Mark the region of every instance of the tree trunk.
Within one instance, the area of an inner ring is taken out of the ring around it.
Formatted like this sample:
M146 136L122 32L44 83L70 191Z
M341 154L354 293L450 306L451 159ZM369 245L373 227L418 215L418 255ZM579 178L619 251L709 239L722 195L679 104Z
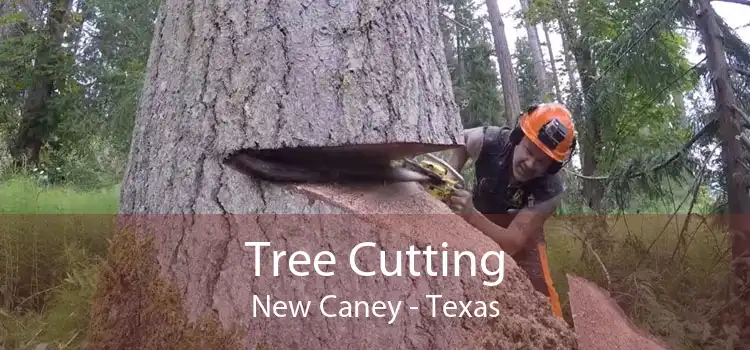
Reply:
M732 308L735 312L735 323L740 329L739 339L734 346L737 350L750 348L750 294L746 292L750 286L750 267L748 263L750 256L750 199L748 195L748 174L743 165L745 152L738 138L741 134L740 124L742 120L738 113L735 95L732 86L720 28L717 22L717 16L708 0L699 0L696 23L702 37L707 57L707 63L711 78L719 124L719 132L722 143L722 156L725 167L728 199L728 207L732 249L733 287L733 292L738 304Z
M563 34L561 42L562 42L564 57L564 63L565 67L568 77L571 97L577 96L578 90L578 84L575 73L576 69L574 65L568 41ZM571 100L567 103L571 103L572 99Z
M504 29L504 24L496 0L486 0L489 18L494 39L495 50L498 62L504 99L504 103L506 118L508 125L514 125L517 117L521 115L520 98L515 73L514 73L509 49Z
M547 77L545 65L541 49L541 46L537 29L535 25L528 23L527 22L525 27L527 32L528 40L532 55L534 66L534 70L537 82L540 84L540 91L542 95L537 97L539 102L546 101L549 99L551 92L549 81ZM524 14L529 10L529 0L520 0L521 7Z
M672 97L674 101L674 105L677 109L679 111L681 127L690 127L690 119L687 113L685 106L684 100L684 96L682 92L673 92Z
M555 61L554 51L552 47L550 38L549 33L549 28L548 24L544 21L543 27L548 53L550 58L550 62L552 71L552 78L555 94L556 100L561 103L563 103L563 100L559 80L557 73L556 60Z
M450 27L444 15L442 13L438 14L440 28L443 41L444 52L446 59L446 61L449 71L455 70L456 66L455 52L454 45L451 34Z
M371 146L382 151L402 147L391 157L455 147L462 125L453 101L437 17L437 3L411 0L345 3L282 1L269 4L240 1L213 3L168 0L159 13L150 55L147 75L121 195L122 233L113 243L93 307L91 342L92 348L305 348L457 348L498 347L573 348L576 340L564 321L554 317L546 300L534 291L527 277L511 259L505 259L504 281L495 288L482 285L483 278L462 271L461 277L361 276L348 266L350 262L378 271L380 248L390 270L395 252L446 242L448 248L476 253L500 249L413 182L387 186L285 185L247 176L222 165L223 156L244 148L277 150L298 146ZM442 299L433 317L431 293L456 300L499 300L502 318L441 316ZM271 250L318 252L331 251L321 261L334 263L321 268L336 274L325 277L308 267L290 266L299 271L312 271L307 277L294 276L287 262L298 254L283 256L278 275L273 276ZM321 312L336 312L341 302L402 302L397 317L372 318L373 313L388 314L388 308L374 309L366 319L362 306L356 306L360 316L326 318ZM277 301L311 302L308 317L265 316L257 304L264 305L269 295L272 308L279 311ZM364 248L352 262L348 255L357 243L376 241L376 245ZM259 255L243 242L271 242ZM326 310L319 309L325 295L337 296L326 301ZM420 257L413 268L426 273ZM468 268L469 258L456 267ZM488 269L499 263L490 258ZM404 261L402 271L411 271ZM320 215L344 213L363 215ZM389 213L369 216L364 213Z
M72 4L72 0L54 0L49 13L44 42L37 49L35 64L35 76L24 102L19 129L11 147L11 153L17 166L30 165L38 163L41 149L59 120L51 103L55 88L55 65L63 40L63 35L66 29L64 22Z
M458 85L462 87L465 85L466 73L465 59L463 55L465 44L463 30L462 26L455 24L456 38L456 57L457 61L455 74L457 78ZM461 11L460 10L458 1L454 1L454 7L455 19L458 23L462 23L462 18L460 15Z
M597 116L591 112L595 94L592 90L596 74L596 67L592 57L592 51L576 34L567 13L563 12L559 19L563 34L563 42L567 41L576 64L581 82L581 97L574 97L573 104L575 109L580 109L580 113L573 113L578 116L576 122L582 130L579 134L578 140L581 146L580 152L582 156L582 174L588 176L594 176L598 166L598 158L601 151L601 132ZM596 211L603 211L603 187L601 181L588 179L583 180L583 195L590 208ZM584 108L579 107L582 102Z

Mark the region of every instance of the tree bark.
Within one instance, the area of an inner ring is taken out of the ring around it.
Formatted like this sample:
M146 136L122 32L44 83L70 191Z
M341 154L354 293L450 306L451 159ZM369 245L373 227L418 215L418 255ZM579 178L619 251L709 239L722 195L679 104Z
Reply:
M495 50L498 62L504 99L505 114L508 125L514 125L517 117L521 115L520 99L516 76L513 69L510 53L504 29L504 24L496 0L487 0L486 3L494 41Z
M536 348L574 348L574 335L563 321L554 317L546 300L537 293L512 259L506 259L503 284L493 289L482 285L483 278L464 273L459 277L364 277L347 268L349 254L357 243L374 241L377 247L361 250L358 266L377 271L379 250L393 259L395 251L447 242L449 249L483 252L500 249L413 182L388 186L284 185L244 175L221 164L224 155L246 148L278 150L298 146L354 146L368 144L383 148L410 143L417 146L396 155L455 147L461 127L443 54L436 1L315 2L281 1L266 3L235 1L214 3L168 0L158 16L142 100L135 126L128 168L121 188L122 229L153 240L153 259L142 244L114 244L93 310L91 343L94 348L159 348L183 346L200 327L186 329L186 323L212 317L226 329L240 329L239 340L230 344L229 337L199 333L202 348L257 348L361 348L363 344L380 348L475 348L485 346L511 348L526 344ZM325 304L331 313L341 301L402 301L408 304L389 325L388 318L325 318L318 309L324 295L337 295ZM502 319L431 316L429 293L460 300L499 300ZM334 276L322 277L310 268L295 266L301 271L312 271L308 277L293 276L286 264L289 254L282 259L280 274L273 276L271 250L318 252L325 250L332 252L336 266L323 266L324 271L336 271ZM276 300L311 301L309 317L266 317L254 307L254 295L264 304L267 295ZM255 250L242 242L271 242L261 253L261 276L255 276ZM419 260L414 268L424 276L426 267ZM163 314L161 304L168 304L171 313ZM463 258L461 269L470 261Z
M546 101L551 93L551 90L541 49L541 45L538 33L537 27L527 22L525 26L531 51L534 65L534 70L537 81L541 86L540 90L542 95L537 97L541 102ZM524 14L529 10L529 0L520 0L521 8Z
M548 24L544 21L543 27L548 53L550 58L550 62L552 71L552 78L555 94L556 100L562 104L563 100L557 71L556 62L549 34L549 28Z
M707 57L707 63L711 78L719 124L719 132L722 144L722 156L725 167L728 199L729 224L732 248L733 292L738 304L732 308L735 312L735 323L739 328L739 338L734 347L738 349L747 349L750 345L750 307L750 295L746 292L750 286L750 226L750 197L748 193L748 173L743 165L745 152L738 138L741 134L740 124L742 120L737 111L736 98L731 83L728 65L717 16L708 0L698 0L696 24L701 34Z
M186 200L185 195L169 188L192 188L192 193L213 193L222 169L216 160L239 149L270 149L300 146L333 146L349 144L414 143L426 146L422 151L455 147L461 129L460 118L454 101L438 26L436 5L397 4L393 0L345 7L291 2L245 5L241 2L228 2L217 10L192 2L182 6L175 2L168 3L153 44L143 102L135 127L130 162L122 192L123 213L167 213L220 212L220 206L209 198L196 198L195 207ZM158 157L160 167L150 167L151 157ZM139 185L143 179L149 179L149 190ZM182 12L192 14L189 18L177 17ZM180 31L173 34L167 28L173 27ZM174 159L166 159L168 154L175 154Z

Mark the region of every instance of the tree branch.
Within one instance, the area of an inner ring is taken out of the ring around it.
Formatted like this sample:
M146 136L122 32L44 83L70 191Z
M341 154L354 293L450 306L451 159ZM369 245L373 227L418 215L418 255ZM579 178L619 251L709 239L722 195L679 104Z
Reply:
M731 67L730 65L730 69L745 76L750 77L750 71L736 67Z
M711 1L718 2L716 1L721 2L733 3L750 6L750 0L713 0Z
M732 105L732 107L741 117L743 122L743 126L747 128L750 128L750 118L736 105Z
M464 24L459 22L445 14L446 13L441 12L440 15L441 15L445 18L454 23L461 26L466 29L471 29L471 28Z
M665 167L677 159L691 147L696 142L704 136L715 132L718 127L718 120L713 120L707 124L688 141L684 144L682 148L665 161L657 165L646 171L641 171L637 173L628 175L627 178L631 179L645 175L648 172L653 172ZM588 176L565 169L566 172L579 178L591 180L606 180L610 179L610 176Z

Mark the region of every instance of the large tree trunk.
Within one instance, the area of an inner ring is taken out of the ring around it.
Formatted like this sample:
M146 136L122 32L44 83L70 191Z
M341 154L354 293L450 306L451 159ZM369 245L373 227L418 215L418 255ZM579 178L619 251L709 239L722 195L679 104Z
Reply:
M534 67L534 70L537 82L540 86L541 96L537 96L538 102L546 101L550 96L551 90L541 49L541 45L538 33L537 27L527 22L525 26L529 44L531 50ZM524 14L526 14L529 9L529 0L520 0L521 7Z
M119 235L113 244L94 305L91 342L93 348L276 348L476 348L481 346L550 348L574 348L574 337L563 321L554 317L547 301L534 290L521 269L510 259L504 259L504 280L500 286L487 287L467 270L458 277L427 277L421 258L416 258L419 277L356 276L347 257L357 243L372 241L378 243L359 252L358 266L378 270L378 250L383 249L389 268L396 251L446 242L448 248L482 254L500 248L414 184L352 188L341 186L284 185L246 176L221 164L223 156L245 148L277 150L297 146L375 145L369 152L394 150L391 157L455 147L461 127L443 54L436 1L399 0L345 3L280 1L269 4L240 1L213 3L167 0L158 17L143 96L134 131L130 160L121 193L122 227L137 235ZM326 318L318 309L324 295L337 295L326 303L328 313L345 301L404 301L397 318ZM318 252L328 250L335 256L335 266L323 266L323 271L336 271L326 278L307 267L292 266L311 275L294 277L283 257L279 276L273 276L271 250ZM438 314L432 316L430 294L463 301L498 300L501 317L442 317L443 300L437 302ZM275 301L312 302L308 317L287 317L254 315L254 295L264 304L268 295ZM260 277L255 275L255 250L243 242L270 242L271 247L262 249ZM321 215L338 213L388 213L392 215ZM466 269L470 260L463 258L460 267ZM490 259L489 269L499 261ZM406 260L402 271L410 272ZM240 332L232 337L231 327Z
M504 23L496 0L487 0L486 3L494 41L495 50L498 62L504 99L504 103L506 118L508 125L514 125L517 117L521 114L520 97L517 85L517 80L514 72L509 49L504 29Z
M719 132L722 143L722 156L725 168L728 199L729 225L731 235L733 280L733 292L738 304L730 309L735 311L735 322L740 332L735 349L750 349L750 292L750 267L748 262L750 258L750 200L748 193L750 177L743 164L747 160L740 140L742 118L738 112L736 99L732 86L721 31L717 21L717 16L708 0L698 0L696 23L701 34L706 53L708 69L710 73L719 124Z

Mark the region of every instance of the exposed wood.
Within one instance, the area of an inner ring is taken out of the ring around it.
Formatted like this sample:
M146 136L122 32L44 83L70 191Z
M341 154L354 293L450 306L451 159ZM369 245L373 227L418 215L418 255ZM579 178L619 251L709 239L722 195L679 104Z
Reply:
M735 349L747 349L750 345L750 310L750 293L746 292L750 278L750 218L750 196L748 192L748 172L742 165L746 152L738 139L741 134L742 115L737 114L735 93L731 85L730 72L721 33L716 14L708 0L698 0L698 7L696 15L696 23L703 39L715 102L715 107L719 122L719 131L722 147L722 158L724 162L727 183L729 226L731 236L733 280L732 289L738 304L732 308L735 312L735 323L740 329L739 339L735 345Z

